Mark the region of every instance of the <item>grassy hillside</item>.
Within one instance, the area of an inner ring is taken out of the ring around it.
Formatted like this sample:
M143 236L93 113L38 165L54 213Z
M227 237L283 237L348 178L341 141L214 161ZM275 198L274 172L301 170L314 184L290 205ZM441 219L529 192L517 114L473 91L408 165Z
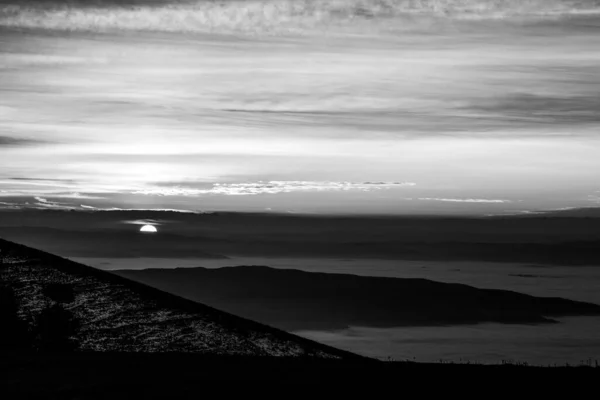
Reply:
M1 0L0 5L0 27L40 28L70 31L108 31L112 30L176 32L223 32L266 33L300 32L345 27L359 29L382 24L393 25L393 28L409 28L421 25L423 17L431 26L431 18L472 19L501 19L517 17L535 17L595 13L600 10L600 1L596 0L273 0L217 1L109 0L35 1Z
M320 358L361 358L352 354L313 342L261 324L225 313L204 305L186 300L129 280L46 253L0 239L0 317L5 333L9 316L13 321L15 313L20 321L26 323L27 327L12 330L31 337L31 348L41 350L65 350L112 352L177 352L228 355L267 356L312 356ZM4 339L0 344L9 348L14 347Z

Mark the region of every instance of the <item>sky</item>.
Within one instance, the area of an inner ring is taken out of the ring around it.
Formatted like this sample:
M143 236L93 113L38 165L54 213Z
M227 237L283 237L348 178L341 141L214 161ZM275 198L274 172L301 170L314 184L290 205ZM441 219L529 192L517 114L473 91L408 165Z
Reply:
M155 209L366 214L515 214L543 210L600 206L600 137L600 36L597 32L565 31L504 33L401 38L373 43L344 40L227 40L69 35L6 34L0 40L0 208L97 209Z

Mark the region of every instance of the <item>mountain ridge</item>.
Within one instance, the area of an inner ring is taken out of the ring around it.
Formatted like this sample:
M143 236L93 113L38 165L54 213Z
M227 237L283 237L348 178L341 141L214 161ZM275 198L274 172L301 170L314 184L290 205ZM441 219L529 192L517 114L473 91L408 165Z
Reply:
M345 329L351 326L384 327L451 325L473 324L486 322L509 323L553 323L553 317L580 315L600 315L600 305L553 297L537 297L508 290L482 289L463 284L438 282L426 279L405 278L373 277L345 274L301 271L296 269L279 269L262 266L237 266L218 268L187 268L132 270L114 270L113 272L212 306L289 331Z

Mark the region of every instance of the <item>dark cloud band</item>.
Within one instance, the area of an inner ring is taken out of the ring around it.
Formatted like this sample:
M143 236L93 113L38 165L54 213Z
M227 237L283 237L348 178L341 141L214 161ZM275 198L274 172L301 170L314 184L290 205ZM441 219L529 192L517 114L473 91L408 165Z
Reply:
M0 135L0 147L10 147L27 146L31 146L41 144L47 144L48 142L46 141L34 139Z

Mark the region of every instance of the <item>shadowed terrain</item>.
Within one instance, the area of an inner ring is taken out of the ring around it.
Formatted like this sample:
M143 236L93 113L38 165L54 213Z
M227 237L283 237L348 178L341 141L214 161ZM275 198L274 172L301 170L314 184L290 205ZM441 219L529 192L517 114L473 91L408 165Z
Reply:
M411 362L378 362L341 351L180 298L123 278L10 242L0 240L0 284L2 323L0 354L0 385L5 398L75 399L198 398L210 382L244 382L252 385L270 383L301 385L326 385L342 389L351 386L396 385L402 379L403 388L421 388L434 377L439 384L466 376L496 383L501 379L532 385L550 379L574 379L582 383L597 379L598 369L589 367L567 368L544 368L509 365L423 364ZM60 304L78 319L80 328L71 338L81 351L34 351L5 343L12 320L4 315L11 304L4 302L7 288L17 295L18 318L23 322L43 308ZM595 306L559 300L550 300L544 305L557 311L566 308L597 311ZM327 274L304 274L297 271L279 271L284 275L291 274L301 288L309 277L318 277L327 284ZM225 268L217 273L248 271L262 278L274 271L264 267ZM341 295L347 293L348 285L339 285ZM319 287L313 292L319 300ZM277 354L284 357L263 357ZM356 279L350 275L341 279Z
M352 354L326 346L172 295L129 280L45 253L6 241L0 240L0 280L3 295L7 289L13 292L19 319L29 325L23 330L32 334L35 347L42 348L48 344L81 351L174 352L189 352L207 354L263 356L310 356L328 358L353 357ZM65 327L63 331L57 332L57 326Z
M479 289L465 285L440 283L423 279L401 279L338 274L312 273L296 270L284 270L258 266L241 266L215 269L195 268L130 270L113 271L117 274L214 307L286 330L317 330L342 329L352 326L391 327L402 326L468 324L486 322L517 323L534 323L553 322L546 317L577 315L600 315L600 306L593 304L554 298L535 297L510 291Z
M333 360L304 360L281 358L258 357L206 356L194 354L71 353L63 354L12 356L0 358L0 385L7 396L47 399L90 399L173 398L198 399L207 391L207 383L218 381L215 389L222 389L227 383L244 382L243 389L256 388L262 392L267 384L289 384L297 388L315 385L325 385L334 387L337 394L361 385L370 390L384 386L397 390L400 381L403 390L412 389L421 390L435 378L437 384L447 389L462 385L465 377L497 386L499 381L511 382L511 387L517 385L535 388L538 393L545 387L555 389L555 385L548 386L548 379L554 382L585 383L594 384L598 377L600 369L585 367L568 367L544 368L509 365L496 365L426 364L407 362L357 362Z

